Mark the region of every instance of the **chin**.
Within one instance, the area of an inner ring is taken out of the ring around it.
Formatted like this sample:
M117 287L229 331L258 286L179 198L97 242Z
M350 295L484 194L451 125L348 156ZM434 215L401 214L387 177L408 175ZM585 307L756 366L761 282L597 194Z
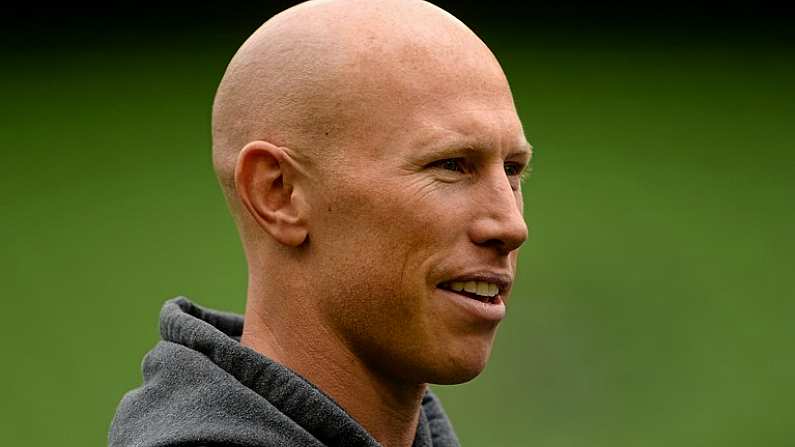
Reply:
M453 369L439 373L437 376L432 378L434 380L428 380L427 383L439 385L453 385L466 383L478 376L485 367L485 362L481 367L461 368Z
M489 342L488 346L484 346L479 349L468 348L454 352L447 352L445 356L436 357L433 367L429 372L428 383L443 385L448 385L461 384L470 381L479 375L485 368L491 352L491 345ZM444 361L438 361L444 358Z

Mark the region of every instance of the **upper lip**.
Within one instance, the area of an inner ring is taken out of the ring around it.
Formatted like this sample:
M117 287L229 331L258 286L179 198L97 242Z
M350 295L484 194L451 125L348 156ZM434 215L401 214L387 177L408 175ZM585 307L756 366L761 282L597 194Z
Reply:
M453 282L481 281L495 284L498 286L500 293L503 293L511 287L513 280L511 275L504 273L480 271L482 272L474 272L455 276L438 283L438 285Z

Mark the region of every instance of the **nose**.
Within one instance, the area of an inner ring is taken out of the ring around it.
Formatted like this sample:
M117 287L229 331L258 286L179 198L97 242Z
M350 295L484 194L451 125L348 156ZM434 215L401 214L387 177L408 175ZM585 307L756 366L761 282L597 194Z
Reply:
M521 192L513 191L503 170L501 175L489 180L482 190L483 194L478 197L474 205L476 217L469 228L470 238L475 244L493 248L502 255L506 255L520 247L526 240L528 236L528 229L522 214L522 201Z

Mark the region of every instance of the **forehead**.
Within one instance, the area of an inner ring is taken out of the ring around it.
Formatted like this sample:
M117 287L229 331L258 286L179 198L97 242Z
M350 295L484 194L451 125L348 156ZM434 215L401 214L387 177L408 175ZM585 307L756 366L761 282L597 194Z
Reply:
M356 52L341 66L339 87L332 90L337 97L334 115L344 123L346 145L361 150L370 158L377 154L387 155L399 148L427 147L438 144L452 144L505 149L528 147L515 109L510 88L500 65L485 45L474 36L468 34L454 39L406 39L390 42L384 46L374 45Z
M525 155L529 156L532 148L525 137L521 123L513 106L480 104L479 107L460 107L453 110L439 110L435 113L431 110L426 110L415 115L413 124L407 133L409 137L408 146L416 151L436 151L450 149L470 149L491 152L500 155Z

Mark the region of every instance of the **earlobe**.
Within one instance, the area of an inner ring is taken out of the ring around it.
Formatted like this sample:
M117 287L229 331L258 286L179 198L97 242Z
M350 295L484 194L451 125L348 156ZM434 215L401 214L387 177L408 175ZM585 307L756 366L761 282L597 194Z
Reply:
M264 141L255 141L246 145L239 153L234 173L236 190L241 203L247 210L257 225L282 245L297 247L304 243L308 235L303 203L296 188L295 181L292 175L295 170L291 169L289 157L284 149Z

